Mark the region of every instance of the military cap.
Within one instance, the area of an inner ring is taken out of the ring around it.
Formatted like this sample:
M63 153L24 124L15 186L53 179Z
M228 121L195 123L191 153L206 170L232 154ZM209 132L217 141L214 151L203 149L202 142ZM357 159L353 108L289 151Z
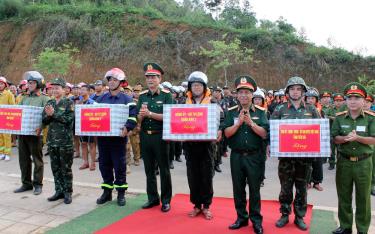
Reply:
M238 90L242 88L252 90L250 91L255 91L257 90L257 86L255 81L252 77L247 75L243 75L236 78L235 82L235 86L236 90Z
M50 85L59 85L63 87L63 89L66 85L66 83L64 79L62 78L54 78L50 83Z
M361 84L357 82L352 82L348 84L347 84L344 89L344 94L347 96L356 96L365 98L367 96L367 92L365 87Z
M374 100L374 96L370 94L369 93L366 97L366 100L370 102L373 102Z
M98 85L104 85L103 81L101 80L97 80L94 84L95 86Z
M152 75L156 75L160 76L164 74L164 72L160 65L159 65L156 63L145 63L144 66L145 76Z
M331 93L327 91L324 91L321 93L321 97L330 97L333 95Z
M129 86L124 87L124 89L127 89L133 92L133 90L132 86L128 85Z
M213 91L220 91L221 93L222 89L220 86L214 86L213 89Z
M339 100L344 100L344 95L340 93L336 93L333 95L333 99L334 101Z
M231 92L232 94L236 94L238 92L236 90L232 90Z
M229 87L225 85L224 87L223 85L223 90L229 89Z

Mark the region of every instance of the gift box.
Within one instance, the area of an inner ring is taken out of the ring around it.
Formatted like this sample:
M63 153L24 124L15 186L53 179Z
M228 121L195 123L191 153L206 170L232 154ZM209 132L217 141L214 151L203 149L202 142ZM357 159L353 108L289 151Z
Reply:
M217 133L220 123L220 107L216 104L168 104L163 106L163 140L178 141L212 141L217 139Z
M75 135L84 136L120 136L123 129L128 118L129 114L129 108L127 105L119 104L94 104L92 105L75 105Z
M270 151L272 157L301 157L305 158L318 157L330 157L330 134L329 119L286 119L284 120L270 120Z
M39 107L20 105L0 105L0 133L12 134L21 135L36 135L36 129L41 127L42 120L42 116L43 108Z

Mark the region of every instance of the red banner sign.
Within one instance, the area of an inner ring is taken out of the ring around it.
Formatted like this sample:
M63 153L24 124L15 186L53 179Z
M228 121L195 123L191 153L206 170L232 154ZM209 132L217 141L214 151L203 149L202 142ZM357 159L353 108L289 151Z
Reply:
M11 130L19 130L19 132L22 128L22 109L14 108L1 108L0 111L0 129Z
M311 125L283 124L280 124L279 129L279 141L280 139L279 148L279 152L305 152L318 153L321 151L320 142L320 125L317 124Z
M207 121L208 113L208 108L171 108L171 134L208 134L208 119Z
M110 132L110 108L88 108L86 109L81 109L81 132Z

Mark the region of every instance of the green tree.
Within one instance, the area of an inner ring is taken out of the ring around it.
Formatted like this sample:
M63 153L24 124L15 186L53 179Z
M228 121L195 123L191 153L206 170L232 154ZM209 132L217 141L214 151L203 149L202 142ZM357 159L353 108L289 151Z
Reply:
M363 75L358 77L358 81L365 86L368 93L369 94L375 95L375 79L372 79L368 77L364 74Z
M34 68L41 71L46 74L52 76L58 76L65 77L71 69L78 68L82 65L79 60L74 58L74 54L80 53L78 49L69 45L64 44L63 46L56 49L52 48L45 48L43 52L38 55L36 64L34 64Z
M210 58L214 64L214 68L219 69L223 69L224 73L225 84L228 85L227 74L227 69L234 64L244 64L253 61L253 49L248 48L244 47L241 47L241 41L237 38L231 41L227 42L225 41L226 35L224 35L222 40L214 41L216 40L211 40L208 42L212 49L208 49L201 47L196 51L191 52L194 56L195 54Z

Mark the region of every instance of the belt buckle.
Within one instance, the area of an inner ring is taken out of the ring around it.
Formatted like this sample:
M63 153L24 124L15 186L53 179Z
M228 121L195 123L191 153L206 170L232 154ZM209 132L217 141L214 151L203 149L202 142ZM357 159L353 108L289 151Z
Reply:
M358 157L351 157L353 156L349 157L349 160L353 162L357 162L358 161Z
M147 134L150 135L152 134L152 131L151 130L147 130Z

